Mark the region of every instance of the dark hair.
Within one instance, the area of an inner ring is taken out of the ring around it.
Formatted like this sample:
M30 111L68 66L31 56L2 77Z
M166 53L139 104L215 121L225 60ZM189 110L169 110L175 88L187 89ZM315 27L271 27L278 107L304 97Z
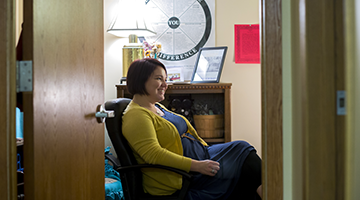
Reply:
M139 59L132 62L128 70L127 76L126 80L127 88L130 94L134 95L137 94L144 95L148 95L148 93L145 88L145 84L146 82L157 67L162 67L165 71L167 73L166 69L163 63L162 63L156 59L152 58L145 58L143 59Z

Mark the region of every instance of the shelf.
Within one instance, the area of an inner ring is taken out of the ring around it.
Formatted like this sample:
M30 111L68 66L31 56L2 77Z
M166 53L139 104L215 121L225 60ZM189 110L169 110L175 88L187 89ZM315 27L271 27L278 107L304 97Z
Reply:
M225 142L224 138L203 138L204 141L208 143L224 143Z
M208 143L222 143L231 141L231 110L230 105L231 107L230 96L230 91L232 84L230 83L193 83L191 84L186 84L182 85L178 84L168 85L168 89L166 91L166 95L203 95L208 94L213 95L211 94L221 95L223 100L224 110L224 137L220 138L211 138L203 139ZM122 84L115 85L117 92L117 98L132 98L131 94L127 90L126 85Z

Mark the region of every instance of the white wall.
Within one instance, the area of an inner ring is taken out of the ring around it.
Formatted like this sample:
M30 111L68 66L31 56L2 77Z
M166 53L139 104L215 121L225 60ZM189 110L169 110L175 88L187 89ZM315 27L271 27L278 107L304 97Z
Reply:
M261 155L261 69L260 64L235 64L234 55L234 24L259 24L259 20L260 16L259 11L259 1L255 0L216 0L216 45L219 46L228 46L228 52L221 78L221 82L225 82L232 83L231 96L231 112L232 118L231 122L232 128L232 140L245 140L254 145L257 150L259 155Z
M22 31L23 15L23 0L17 0L15 1L16 7L16 23L15 30L16 38L15 45L17 45L20 35L21 31Z
M115 11L117 7L119 0L104 0L104 30L105 34L104 35L104 65L105 63L104 72L104 78L105 82L104 87L105 95L105 101L116 98L116 90L115 85L119 83L122 76L122 47L128 42L128 38L120 38L106 32L111 22L115 16ZM112 146L109 138L105 128L105 147ZM115 154L112 148L111 152Z
M260 82L261 79L260 64L235 64L234 59L234 24L259 24L259 1L250 0L216 0L216 17L215 22L216 30L216 46L228 46L228 51L222 74L221 82L233 83L231 92L232 136L232 140L245 140L254 145L261 156L261 87ZM105 41L104 45L105 53L105 100L116 98L116 93L114 85L118 83L122 74L122 46L127 42L127 38L120 39L110 34L105 33ZM114 8L116 7L118 0L104 0L104 31L106 31L114 15ZM106 135L106 147L111 145Z

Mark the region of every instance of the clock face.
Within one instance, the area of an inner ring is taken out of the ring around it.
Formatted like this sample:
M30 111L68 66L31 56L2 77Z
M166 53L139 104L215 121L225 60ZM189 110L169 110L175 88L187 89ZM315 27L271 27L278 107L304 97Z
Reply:
M145 17L149 17L152 23L152 28L156 33L156 35L144 37L150 43L159 43L162 45L161 50L157 57L160 59L170 61L178 61L187 59L195 55L199 50L199 49L205 45L209 38L211 30L212 20L210 10L205 0L146 0L146 12Z

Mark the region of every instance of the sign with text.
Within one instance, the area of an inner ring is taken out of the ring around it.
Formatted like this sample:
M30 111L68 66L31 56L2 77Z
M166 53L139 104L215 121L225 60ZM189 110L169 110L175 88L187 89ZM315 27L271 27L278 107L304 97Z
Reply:
M235 34L235 63L254 63L259 64L260 62L260 39L259 24L253 24L249 25L236 25L234 26Z

